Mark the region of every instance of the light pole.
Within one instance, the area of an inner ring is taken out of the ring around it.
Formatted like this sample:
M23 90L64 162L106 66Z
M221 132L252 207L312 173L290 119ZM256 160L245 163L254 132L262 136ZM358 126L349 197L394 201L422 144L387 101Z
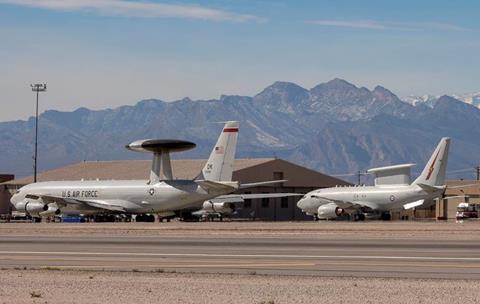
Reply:
M363 172L359 170L357 173L358 184L356 184L360 186L361 184L361 177L367 174L366 172Z
M47 88L47 84L40 84L36 83L38 84L32 84L30 85L32 89L33 92L36 92L36 110L35 131L35 138L34 159L34 181L36 184L37 180L37 169L38 141L38 114L39 94L41 92L45 92Z

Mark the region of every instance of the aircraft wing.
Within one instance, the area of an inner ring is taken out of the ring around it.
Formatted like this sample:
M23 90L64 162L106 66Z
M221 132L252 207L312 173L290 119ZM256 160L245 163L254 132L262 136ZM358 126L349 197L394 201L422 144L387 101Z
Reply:
M418 183L417 186L419 186L423 190L429 193L433 193L436 192L440 190L444 190L445 188L446 187L436 186L432 186L420 183Z
M25 196L28 198L35 199L41 201L45 204L55 203L59 206L76 205L82 205L108 211L125 212L125 208L120 205L122 201L118 200L82 200L71 198L66 198L57 196L38 194L29 194Z
M123 201L115 200L97 200L93 201L82 201L86 204L91 207L93 207L110 211L122 212L126 212L126 210L120 203Z
M266 181L251 183L242 184L238 187L241 189L255 187L259 186L266 185L274 184L287 182L287 180L274 180L270 181Z
M59 205L69 205L74 204L78 205L83 203L73 198L67 198L56 196L40 194L28 194L24 197L31 199L37 200L43 202L44 204L48 204L55 203Z
M378 209L378 205L374 203L366 201L345 202L343 202L343 201L341 202L335 202L335 204L339 207L346 210L356 210L362 208L367 208L373 210L374 210Z
M219 196L211 200L215 203L218 202L231 202L233 203L238 202L240 203L247 199L251 199L272 198L277 198L293 196L303 196L303 194L295 193L260 193L258 194L237 194L225 195Z
M317 196L315 196L315 197L324 201L336 204L339 208L346 210L353 209L358 209L363 208L365 207L373 210L378 209L378 205L375 203L370 202L366 201L357 201L353 202L340 200L335 200L328 198Z

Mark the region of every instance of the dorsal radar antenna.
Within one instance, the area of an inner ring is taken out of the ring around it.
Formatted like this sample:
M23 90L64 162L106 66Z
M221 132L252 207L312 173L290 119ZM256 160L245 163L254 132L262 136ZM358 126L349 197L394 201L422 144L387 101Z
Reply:
M158 183L162 178L166 180L173 180L173 174L170 157L170 152L179 152L189 150L195 148L197 145L189 141L165 139L146 139L144 140L140 140L133 142L126 146L126 148L132 151L153 153L153 158L151 168L149 184Z

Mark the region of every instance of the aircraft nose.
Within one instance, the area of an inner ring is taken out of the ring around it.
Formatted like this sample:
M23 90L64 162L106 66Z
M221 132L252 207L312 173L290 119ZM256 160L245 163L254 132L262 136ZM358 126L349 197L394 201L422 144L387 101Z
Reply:
M10 199L11 204L14 205L19 202L19 201L18 197L19 198L18 194L14 194Z
M316 198L310 195L305 195L304 197L297 202L297 207L301 209L303 211L309 213L315 212L319 205L319 200Z
M308 206L308 202L309 198L306 196L302 197L297 203L297 207L301 209L302 210L306 210L304 209Z

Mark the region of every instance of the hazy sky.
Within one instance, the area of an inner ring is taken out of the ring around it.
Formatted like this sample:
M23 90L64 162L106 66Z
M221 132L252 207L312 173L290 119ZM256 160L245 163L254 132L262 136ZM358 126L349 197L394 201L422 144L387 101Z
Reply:
M72 110L82 106L97 109L135 103L142 99L153 98L173 100L188 96L194 99L216 98L221 94L254 95L276 80L291 81L308 88L338 76L361 86L372 88L379 83L399 95L461 93L480 91L480 36L479 1L408 0L396 1L340 1L283 1L265 0L255 1L211 0L196 4L192 1L118 0L0 0L0 121L23 119L34 113L34 99L29 84L35 82L48 82L48 92L41 95L41 109Z

